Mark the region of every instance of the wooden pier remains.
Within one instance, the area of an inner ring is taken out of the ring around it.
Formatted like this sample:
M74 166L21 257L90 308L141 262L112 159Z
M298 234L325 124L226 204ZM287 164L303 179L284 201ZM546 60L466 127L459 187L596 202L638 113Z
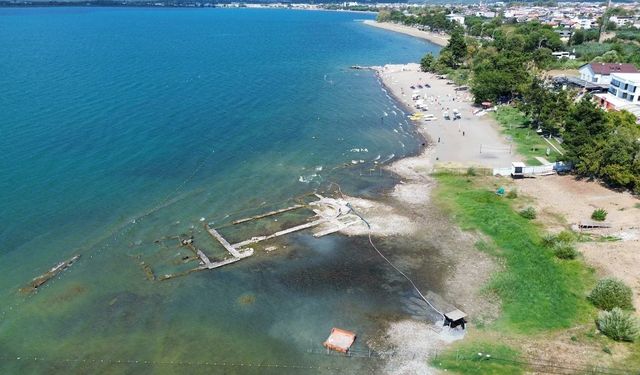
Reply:
M250 221L267 217L302 208L306 207L307 206L303 205L298 204L296 205L281 209L272 211L262 214L233 221L232 224L235 225Z
M37 291L39 287L46 283L53 278L73 265L80 257L80 255L76 255L65 261L60 262L53 267L49 270L41 275L36 277L30 281L28 285L24 287L19 289L20 292L25 293L32 293Z
M296 226L276 232L270 235L253 237L247 240L235 244L231 247L242 247L247 245L252 244L271 239L284 235L299 231L313 227L321 224L325 222L325 219L320 219L314 221Z
M225 239L213 228L212 228L207 224L205 224L205 227L208 233L218 241L229 253L235 257L240 258L241 256L234 246L233 246Z
M254 248L244 248L249 245L319 226L321 230L314 233L314 237L319 237L334 233L354 224L361 222L360 218L353 213L346 201L340 199L326 198L316 193L317 200L306 204L297 204L284 208L233 221L232 225L241 224L302 208L310 208L315 214L306 223L283 229L269 235L255 236L234 244L229 243L216 228L211 227L209 223L204 223L204 228L214 240L221 244L230 256L220 261L212 261L205 252L195 246L192 237L186 240L179 238L181 245L190 248L199 259L200 265L195 268L174 274L168 274L161 276L158 280L166 280L185 275L198 271L214 269L237 262L254 254Z

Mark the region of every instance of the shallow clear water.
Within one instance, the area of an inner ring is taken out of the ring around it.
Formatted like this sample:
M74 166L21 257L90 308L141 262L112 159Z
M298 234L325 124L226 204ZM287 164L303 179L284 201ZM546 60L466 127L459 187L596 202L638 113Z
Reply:
M399 107L383 91L372 72L348 70L348 66L408 62L438 48L422 41L368 27L357 20L374 17L366 14L275 10L42 8L38 9L0 9L0 206L0 350L8 357L43 357L54 359L298 363L356 368L370 363L335 361L304 353L323 340L334 325L357 330L361 337L374 335L379 319L402 312L397 302L403 292L361 240L333 236L316 240L305 232L292 236L275 252L259 254L229 267L162 282L147 281L140 260L152 265L156 272L180 271L178 248L170 240L154 241L194 230L201 237L201 217L220 226L234 218L288 205L292 198L338 182L349 193L371 195L393 183L392 178L369 171L377 162L417 152L420 143ZM0 361L2 372L174 373L179 369L165 364L124 365L80 362L49 362L6 360ZM25 297L16 290L60 261L79 253L82 259L36 295ZM178 371L211 373L211 367L186 366ZM246 373L246 369L225 367L228 372ZM222 251L208 243L212 255Z

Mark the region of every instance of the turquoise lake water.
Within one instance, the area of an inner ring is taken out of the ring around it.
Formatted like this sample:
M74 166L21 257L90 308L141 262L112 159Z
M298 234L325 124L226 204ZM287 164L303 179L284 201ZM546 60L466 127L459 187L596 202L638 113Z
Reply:
M374 337L380 320L404 314L397 300L407 291L371 252L364 239L333 236L316 239L304 232L289 237L276 251L258 254L237 264L168 281L148 281L139 262L144 261L159 275L183 270L179 250L171 236L188 233L205 242L200 217L218 227L236 218L286 206L301 194L326 190L333 181L349 193L371 197L392 184L394 178L370 172L375 164L418 152L421 142L402 113L371 72L350 70L349 66L412 62L438 47L419 40L366 26L359 22L374 15L352 13L235 9L37 8L0 10L0 231L0 373L298 373L302 370L197 366L186 362L273 363L333 367L320 372L335 373L337 368L359 372L376 364L306 354L306 349L319 346L333 326L355 329L361 337ZM80 253L80 261L31 296L17 290L59 262ZM280 224L265 220L260 229L277 229ZM247 233L221 230L225 235L242 239ZM303 218L292 213L282 220L294 223ZM211 241L210 250L214 257L223 253ZM116 363L134 360L153 363Z

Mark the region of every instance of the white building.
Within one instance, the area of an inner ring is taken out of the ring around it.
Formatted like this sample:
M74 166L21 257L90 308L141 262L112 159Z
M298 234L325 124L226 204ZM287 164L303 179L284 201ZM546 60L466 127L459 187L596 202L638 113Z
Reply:
M579 28L584 30L588 30L592 28L592 20L590 19L578 19L578 22Z
M622 27L628 25L633 24L634 20L632 17L628 17L616 16L614 15L609 18L609 21L615 23L617 27Z
M458 22L459 24L464 26L465 18L463 15L451 13L451 14L446 15L446 17L449 21L454 22Z
M489 18L494 18L497 16L496 12L492 11L478 11L474 14L478 17Z
M611 80L608 91L611 94L632 104L639 104L638 96L640 93L640 73L615 73L611 75Z
M633 64L609 63L592 63L581 66L579 69L581 79L588 82L608 85L611 81L611 74L628 73L638 73L638 71Z
M603 94L595 94L600 106L607 110L613 110L617 111L624 110L631 112L640 120L640 102L639 98L640 92L640 73L612 73L608 92Z
M559 60L562 59L576 60L576 56L573 54L567 51L559 51L557 52L552 52L552 56Z

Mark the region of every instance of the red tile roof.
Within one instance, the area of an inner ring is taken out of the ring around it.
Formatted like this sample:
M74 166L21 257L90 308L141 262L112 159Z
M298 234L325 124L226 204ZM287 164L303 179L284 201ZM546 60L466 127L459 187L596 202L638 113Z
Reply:
M590 66L594 73L595 74L608 75L612 73L637 73L638 71L635 65L627 63L591 63Z

